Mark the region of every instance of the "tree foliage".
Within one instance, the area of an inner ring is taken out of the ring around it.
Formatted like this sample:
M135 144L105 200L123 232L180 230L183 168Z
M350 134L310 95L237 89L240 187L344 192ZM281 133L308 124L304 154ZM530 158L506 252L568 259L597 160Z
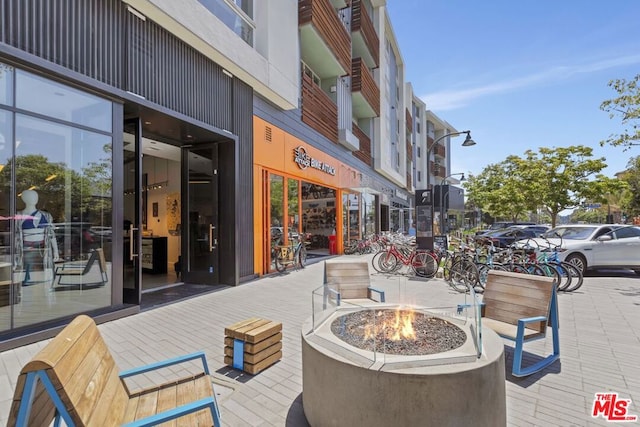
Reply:
M622 79L617 79L610 81L608 85L614 89L618 94L615 98L601 102L600 109L608 113L611 119L619 117L624 128L620 134L611 135L606 140L599 142L602 145L622 146L625 151L633 146L640 145L640 129L639 125L640 115L640 73L630 80Z
M525 214L541 209L549 215L553 227L556 223L558 214L564 210L577 207L584 201L606 201L606 195L620 191L625 188L625 182L603 176L599 172L607 166L604 158L592 158L593 150L589 147L577 145L568 147L552 148L539 148L537 152L528 149L523 157L511 156L501 163L489 165L477 176L471 176L465 187L472 202L497 218L501 217L516 220Z

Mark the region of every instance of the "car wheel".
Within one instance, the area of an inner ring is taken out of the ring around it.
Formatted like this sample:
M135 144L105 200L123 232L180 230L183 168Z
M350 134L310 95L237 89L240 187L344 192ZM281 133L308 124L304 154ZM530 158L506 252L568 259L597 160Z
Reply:
M587 266L586 259L580 254L575 253L570 255L566 258L566 262L567 262L573 265L584 275L586 272Z
M633 270L635 274L640 276L640 269L635 269L637 270Z

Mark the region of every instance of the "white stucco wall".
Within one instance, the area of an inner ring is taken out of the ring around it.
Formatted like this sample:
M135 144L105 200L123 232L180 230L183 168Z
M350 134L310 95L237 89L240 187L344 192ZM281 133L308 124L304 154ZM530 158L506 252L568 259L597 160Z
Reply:
M220 65L233 74L253 87L255 91L284 109L298 108L299 88L298 5L296 0L282 0L256 1L254 5L255 39L255 48L250 46L196 0L123 0L128 4Z

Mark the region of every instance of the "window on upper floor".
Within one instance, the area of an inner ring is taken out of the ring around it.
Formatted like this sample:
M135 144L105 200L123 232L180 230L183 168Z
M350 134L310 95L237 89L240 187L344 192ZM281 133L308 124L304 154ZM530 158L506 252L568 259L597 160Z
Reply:
M417 157L420 158L421 156L421 147L418 146L417 149Z
M421 129L420 124L418 121L416 124L416 133L421 133ZM415 117L418 118L418 116Z
M242 38L250 46L254 46L254 31L256 27L253 18L253 0L199 0L199 2L209 10L213 14L217 17L229 28Z
M421 171L418 170L417 173L417 181L420 182L422 181L421 175Z
M301 63L303 71L304 74L312 79L313 83L319 87L321 87L321 81L319 77L308 65L303 62Z

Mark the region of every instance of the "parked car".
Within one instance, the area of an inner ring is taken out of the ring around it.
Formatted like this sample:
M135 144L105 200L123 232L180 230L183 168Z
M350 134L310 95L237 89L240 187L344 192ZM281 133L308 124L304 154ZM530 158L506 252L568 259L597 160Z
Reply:
M570 224L556 227L544 233L540 238L532 239L542 247L547 245L558 246L560 260L572 263L584 273L588 270L606 269L630 269L640 276L640 227L630 225L608 224Z
M500 230L491 231L484 234L475 236L475 242L482 244L491 244L495 247L505 248L513 244L514 242L525 239L533 239L541 234L534 229L516 227L510 227Z
M513 222L497 221L492 224L486 229L477 231L475 234L478 235L482 235L493 231L502 230L511 227L515 225L536 225L535 223L527 222Z

